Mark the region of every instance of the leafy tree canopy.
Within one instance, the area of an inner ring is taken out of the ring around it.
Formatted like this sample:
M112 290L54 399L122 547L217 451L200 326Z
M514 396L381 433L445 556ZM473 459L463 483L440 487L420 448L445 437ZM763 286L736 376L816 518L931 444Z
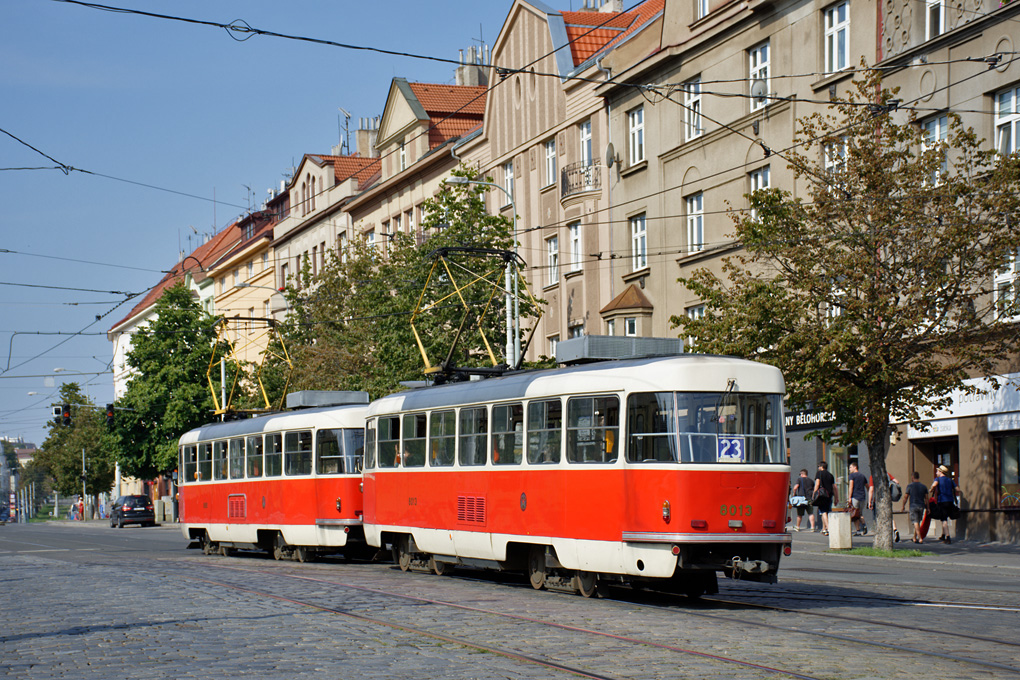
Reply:
M791 402L833 412L840 429L825 434L844 443L867 442L873 478L883 479L891 420L918 423L949 402L949 392L970 376L996 374L996 361L1017 348L1017 325L995 321L1018 313L992 291L993 275L1020 249L1020 157L996 155L952 114L947 115L948 134L944 140L930 138L920 121L895 107L895 91L883 89L878 73L870 70L846 99L835 102L828 110L799 120L797 140L802 150L786 155L803 197L778 188L758 191L748 197L754 212L737 216L735 237L744 252L725 260L722 278L705 269L679 281L702 298L707 311L703 319L673 317L672 322L693 339L698 351L759 358L784 370ZM887 485L877 484L880 531L877 546L891 548L890 513Z
M127 364L134 372L124 395L116 404L115 429L121 445L121 462L125 473L143 478L149 478L176 468L178 439L184 432L212 420L214 407L207 376L216 338L215 319L203 310L182 282L165 291L156 303L153 321L136 332L132 339L132 348L127 354ZM222 346L215 348L216 356L223 356L229 349Z

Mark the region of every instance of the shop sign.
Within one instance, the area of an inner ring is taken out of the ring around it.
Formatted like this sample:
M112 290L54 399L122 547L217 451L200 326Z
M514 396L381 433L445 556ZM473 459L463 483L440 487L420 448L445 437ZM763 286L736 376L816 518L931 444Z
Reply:
M988 378L980 378L964 380L964 385L976 387L978 391L974 393L968 393L961 389L950 391L951 405L947 408L937 410L930 414L930 420L933 421L1020 411L1020 373L995 376L999 382L998 389L994 388ZM904 420L894 420L893 423L902 423Z
M958 419L948 420L925 421L926 428L922 430L908 425L908 439L917 439L956 436L958 435Z
M989 432L996 432L1016 430L1020 430L1020 412L1011 412L1013 413L994 414L988 416L987 428Z

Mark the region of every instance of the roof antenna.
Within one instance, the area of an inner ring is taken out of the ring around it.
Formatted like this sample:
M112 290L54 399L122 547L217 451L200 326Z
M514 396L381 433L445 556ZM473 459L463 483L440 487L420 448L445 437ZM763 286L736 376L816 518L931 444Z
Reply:
M340 153L334 155L350 155L349 142L349 121L352 115L342 107L338 107L338 111L343 116L343 123L340 122L341 116L338 114L338 129L340 140Z

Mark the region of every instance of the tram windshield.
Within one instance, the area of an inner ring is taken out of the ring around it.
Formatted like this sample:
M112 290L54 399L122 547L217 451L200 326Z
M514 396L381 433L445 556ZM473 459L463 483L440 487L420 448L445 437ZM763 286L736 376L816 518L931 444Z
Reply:
M786 464L786 453L782 441L782 396L778 394L751 394L731 392L703 393L681 392L648 392L630 394L627 403L627 460L633 463L721 463L744 464Z
M360 428L348 428L346 429L326 429L318 430L316 436L316 474L359 474L362 470L364 447L364 430Z

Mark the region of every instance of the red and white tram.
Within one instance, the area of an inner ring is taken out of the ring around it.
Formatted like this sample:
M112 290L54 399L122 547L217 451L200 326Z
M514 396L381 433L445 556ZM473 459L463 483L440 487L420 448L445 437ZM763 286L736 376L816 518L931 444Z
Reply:
M590 597L599 582L649 583L694 595L717 590L716 572L735 578L774 582L781 554L789 554L790 536L784 532L789 474L783 431L784 380L776 368L735 358L689 355L608 362L416 389L375 400L368 409L364 479L364 529L368 545L391 548L400 568L428 567L442 574L457 565L525 571L534 587L570 588Z
M363 549L361 476L364 445L364 425L369 395L363 392L328 393L335 405L289 411L242 420L211 424L189 431L180 438L180 519L184 537L201 542L206 554L217 550L225 554L234 548L258 548L272 553L276 558L293 557L302 561L319 552Z

